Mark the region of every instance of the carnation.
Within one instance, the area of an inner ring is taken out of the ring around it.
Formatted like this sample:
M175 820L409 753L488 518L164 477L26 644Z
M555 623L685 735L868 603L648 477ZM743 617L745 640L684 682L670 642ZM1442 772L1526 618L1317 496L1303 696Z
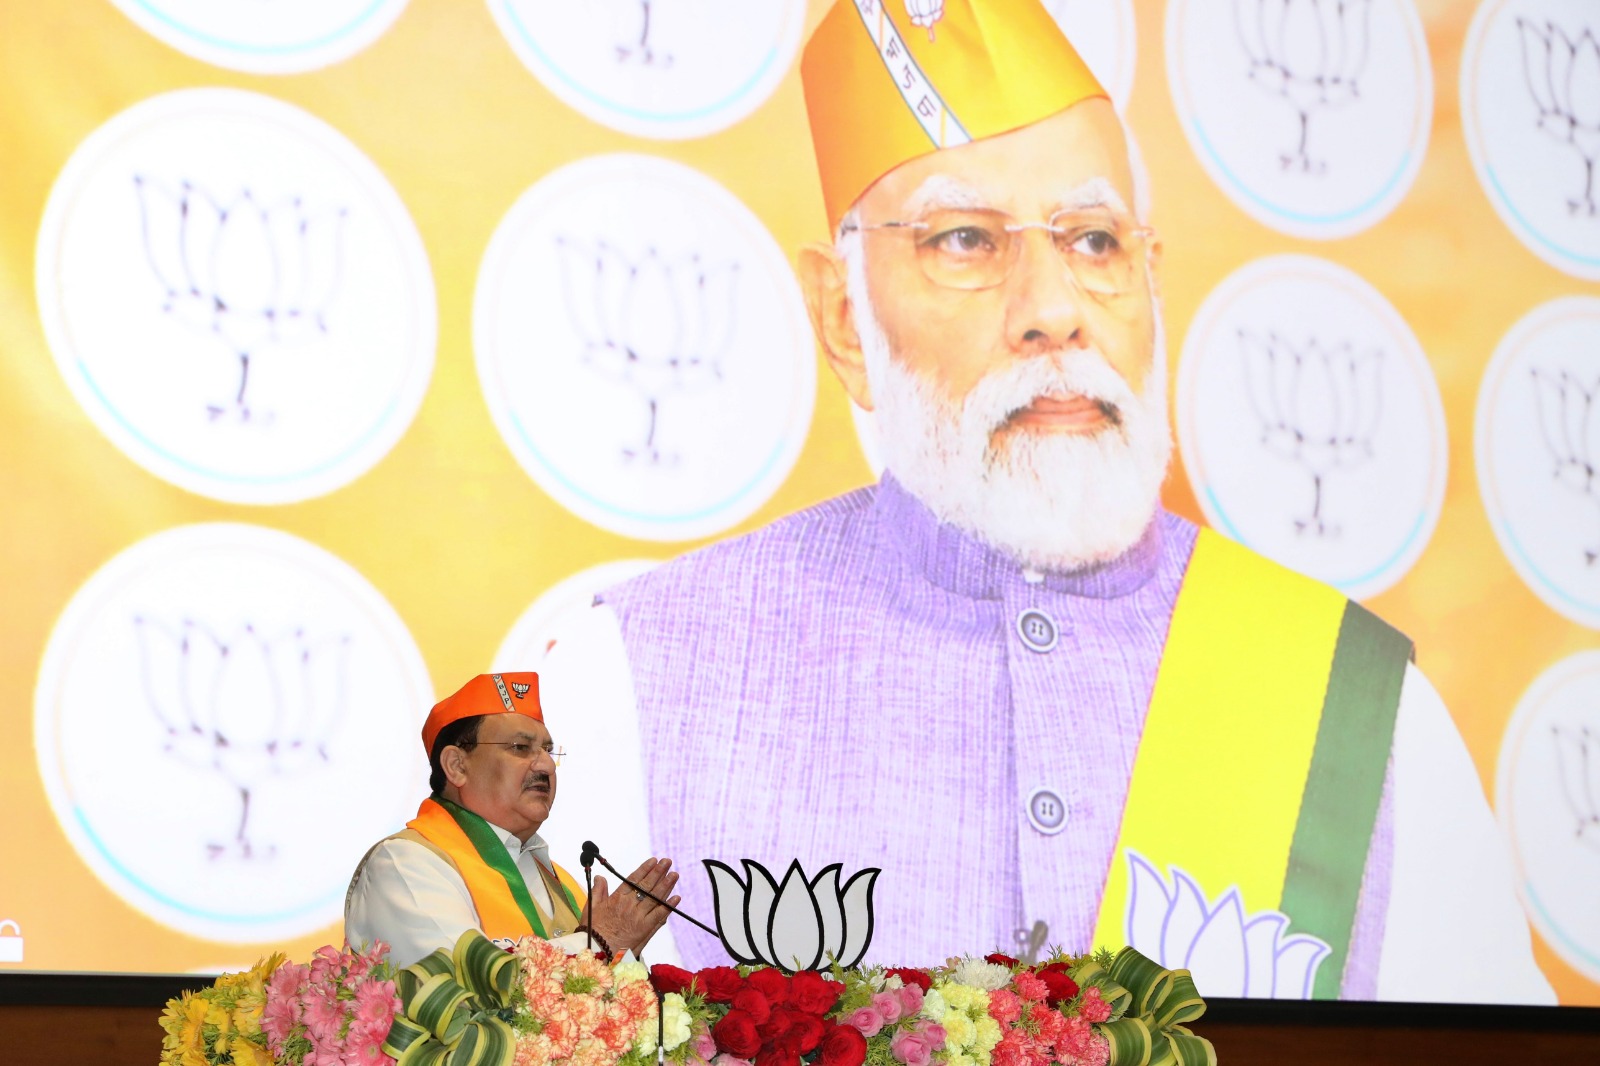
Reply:
M1007 967L977 959L963 959L954 969L952 980L956 983L990 991L1003 988L1012 981L1012 973Z

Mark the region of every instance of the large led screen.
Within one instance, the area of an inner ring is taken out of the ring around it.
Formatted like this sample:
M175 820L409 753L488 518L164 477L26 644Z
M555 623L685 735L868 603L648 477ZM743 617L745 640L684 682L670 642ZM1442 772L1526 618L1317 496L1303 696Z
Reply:
M664 853L682 868L685 909L712 917L704 859L879 870L872 962L930 963L961 952L1132 944L1217 996L1600 1004L1600 10L1576 0L587 0L7 0L0 32L0 589L0 971L213 972L338 941L347 882L366 849L406 823L428 790L418 729L430 705L485 670L538 670L550 729L568 752L546 838L568 868L587 837L621 867ZM701 966L722 958L716 941L675 920L654 953Z

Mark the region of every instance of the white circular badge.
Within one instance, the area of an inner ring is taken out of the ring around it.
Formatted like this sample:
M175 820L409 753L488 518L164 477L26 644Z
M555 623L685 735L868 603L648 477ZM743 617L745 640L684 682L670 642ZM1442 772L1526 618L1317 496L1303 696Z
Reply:
M1133 0L1045 0L1045 6L1058 26L1086 63L1119 110L1126 109L1133 86L1137 53L1137 35Z
M270 505L307 499L342 487L379 461L410 426L432 374L436 332L434 289L421 239L399 198L374 165L337 131L305 112L269 97L230 89L194 89L159 95L115 116L80 145L52 188L37 241L36 287L46 339L69 388L93 423L136 464L185 490L227 502Z
M50 635L35 694L35 742L39 768L54 814L79 856L107 886L137 911L189 935L222 942L268 942L306 934L340 920L348 879L364 851L411 816L427 782L416 733L433 697L429 675L408 630L381 594L348 564L296 536L256 526L220 523L179 527L153 535L113 557L75 594Z
M744 118L764 102L785 76L796 52L805 21L805 0L700 0L689 4L643 0L610 0L601 4L550 3L545 0L487 0L490 12L516 55L551 93L589 119L628 134L661 139L691 138L717 132Z
M1483 376L1476 409L1475 454L1481 497L1502 551L1528 587L1551 608L1579 624L1600 629L1600 359L1600 298L1566 297L1541 305L1515 324L1499 344Z
M1209 524L1256 551L1358 598L1373 596L1397 582L1417 560L1432 534L1442 507L1449 458L1442 400L1428 360L1404 320L1377 290L1347 269L1314 257L1286 255L1256 260L1230 275L1205 299L1185 339L1178 370L1176 413L1179 443L1195 493Z
M1186 135L1206 172L1243 211L1264 224L1292 236L1327 240L1357 233L1385 217L1409 190L1426 152L1432 118L1432 70L1422 23L1410 0L1367 0L1338 4L1276 0L1232 0L1228 3L1175 0L1168 7L1166 30L1168 81Z
M1461 61L1462 122L1475 172L1495 210L1517 238L1538 257L1566 273L1589 280L1600 279L1600 79L1600 9L1590 0L1485 0L1472 21Z
M1509 837L1517 887L1528 916L1543 938L1565 962L1592 980L1600 980L1600 907L1595 906L1600 880L1600 652L1586 650L1557 663L1539 676L1519 701L1501 742L1494 795L1498 816Z
M670 541L714 535L744 519L769 498L791 470L809 429L816 385L814 349L801 295L786 258L757 218L718 183L681 164L639 154L587 158L556 171L528 190L501 221L485 255L476 287L473 330L478 370L490 412L515 456L540 487L575 514L607 530L639 539Z
M346 59L372 43L390 27L406 6L407 0L141 0L111 0L129 19L164 43L193 58L225 68L257 74L288 74L318 69Z

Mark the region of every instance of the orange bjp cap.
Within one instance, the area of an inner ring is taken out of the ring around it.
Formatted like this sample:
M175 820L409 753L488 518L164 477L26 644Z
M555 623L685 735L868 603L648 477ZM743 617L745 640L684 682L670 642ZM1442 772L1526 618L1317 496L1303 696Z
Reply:
M837 0L808 41L801 62L802 81L830 230L834 230L857 199L882 176L912 158L1026 127L1085 99L1108 95L1038 0L927 0L913 5L904 0ZM927 10L914 25L907 9Z
M538 675L534 672L509 673L481 674L471 679L456 692L433 706L422 728L422 738L426 752L431 757L434 743L440 731L448 724L469 717L507 713L521 714L543 723L542 710L539 699Z

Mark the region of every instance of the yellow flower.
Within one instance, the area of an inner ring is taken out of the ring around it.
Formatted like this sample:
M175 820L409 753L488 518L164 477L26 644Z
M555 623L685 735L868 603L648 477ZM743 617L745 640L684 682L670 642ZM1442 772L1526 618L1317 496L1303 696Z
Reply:
M968 1012L980 1007L987 1010L988 994L985 990L971 986L955 983L947 983L938 987L950 1009Z
M992 1017L985 1015L976 1021L976 1037L974 1046L976 1050L984 1054L991 1052L998 1044L1002 1035L1002 1031L997 1021Z
M639 981L648 979L648 969L641 963L634 960L617 964L613 969L613 977L617 986L619 987Z
M935 986L925 994L922 1008L920 1012L923 1017L936 1023L941 1023L950 1009L946 999L939 986Z
M952 1051L947 1054L945 1061L947 1066L974 1066L975 1061L970 1054L960 1051Z
M232 1044L233 1062L234 1066L272 1066L271 1058L267 1051L250 1042L237 1038Z
M970 1047L976 1039L976 1026L968 1015L960 1011L951 1010L942 1023L946 1033L947 1047L958 1049Z

